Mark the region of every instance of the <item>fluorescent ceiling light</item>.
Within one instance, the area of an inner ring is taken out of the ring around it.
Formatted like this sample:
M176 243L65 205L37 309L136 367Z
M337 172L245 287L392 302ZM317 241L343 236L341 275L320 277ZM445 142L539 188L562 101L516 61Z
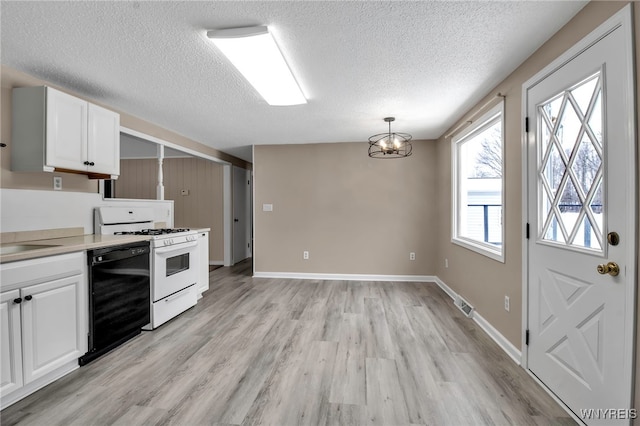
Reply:
M206 34L269 104L279 106L305 104L306 100L290 70L275 41L266 26L255 27L240 28L221 30L210 30Z

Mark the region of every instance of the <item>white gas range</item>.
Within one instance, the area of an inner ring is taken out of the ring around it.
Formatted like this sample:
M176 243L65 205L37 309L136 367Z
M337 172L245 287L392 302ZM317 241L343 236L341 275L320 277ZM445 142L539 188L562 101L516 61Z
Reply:
M96 234L109 235L123 235L130 234L150 236L151 258L151 323L142 329L147 330L152 330L195 305L197 301L197 286L198 274L196 266L198 257L197 253L198 237L196 230L180 228L154 229L153 209L147 208L106 207L95 208L94 222Z

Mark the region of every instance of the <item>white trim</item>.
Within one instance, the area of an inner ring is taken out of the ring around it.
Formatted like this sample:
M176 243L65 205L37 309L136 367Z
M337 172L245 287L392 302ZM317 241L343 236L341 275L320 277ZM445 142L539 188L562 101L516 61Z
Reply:
M147 140L163 146L171 148L180 151L184 152L193 156L205 159L219 163L224 164L232 164L229 162L221 159L192 149L143 133L126 127L120 126L120 132L139 138Z
M471 317L485 333L495 341L501 349L502 348L516 364L521 365L521 362L523 353L507 339L483 317L475 310L474 310ZM438 277L434 277L437 285L455 301L461 297L444 282Z
M507 353L516 364L521 365L522 352L507 339L483 317L476 311L474 311L473 319L485 332L490 337Z
M528 372L528 354L526 340L526 332L529 328L528 318L529 318L528 302L528 262L529 256L528 247L527 228L529 221L528 186L529 181L528 156L529 135L526 131L525 121L527 116L527 89L523 84L521 102L521 127L522 135L521 142L522 180L521 178L522 225L521 229L522 235L522 257L521 262L522 268L522 293L521 347L522 349L521 364Z
M224 266L224 261L214 260L210 260L209 263L209 265L218 266Z
M439 277L435 277L435 281L437 285L455 301L456 299L460 297L457 293L452 290L447 284L442 281Z
M627 224L629 235L634 235L636 239L635 243L629 245L626 273L632 277L634 285L628 285L625 309L627 313L626 325L627 333L624 340L625 361L624 366L625 375L630 380L625 385L629 398L629 407L633 407L634 375L634 362L636 354L636 314L635 309L637 278L637 261L636 252L638 245L638 238L636 226L638 203L638 198L636 186L638 178L635 123L636 117L635 101L636 93L635 83L633 26L632 3L629 3L589 34L528 80L522 84L522 124L527 116L528 91L557 70L615 30L621 27L625 35L626 44L624 48L627 56L629 82L625 83L631 88L624 100L630 113L626 131L630 141L628 158L630 170L634 171L634 176L628 180L627 197L636 201L628 206L634 211L628 213L629 222ZM523 237L522 258L522 322L523 348L527 348L523 341L528 327L528 283L529 263L528 240ZM528 136L523 125L522 130L523 168L522 185L523 230L529 220L528 213ZM522 365L531 376L576 420L583 423L579 418L540 381L528 369L527 351L523 350Z
M386 275L364 274L342 274L320 273L277 272L254 272L253 278L270 278L293 279L326 280L366 281L379 281L416 282L437 282L437 277L424 275Z
M232 201L232 164L225 164L223 167L223 218L224 258L224 266L232 266L232 228L233 224Z
M454 244L458 245L467 249L483 255L499 262L505 263L505 257L504 252L500 252L499 248L494 248L494 246L470 239L463 237L456 237L452 236L451 241ZM504 226L504 206L503 204L503 228Z
M255 171L256 168L255 163L255 145L252 145L252 157L253 166L250 172L251 176L251 195L252 199L251 206L252 212L251 219L252 223L251 234L251 257L255 258L255 244L256 222L256 215L257 211L256 206ZM252 263L252 274L256 275L255 274L256 270L256 264L255 260Z
M452 195L451 199L452 205L451 242L502 263L505 263L506 243L506 212L505 195L506 191L505 160L505 103L503 99L485 113L481 117L451 139L452 175ZM498 247L460 235L458 228L460 220L460 203L461 185L459 180L460 160L458 153L460 143L489 127L495 120L499 120L501 127L501 160L502 164L501 191L502 222L501 231L502 245Z

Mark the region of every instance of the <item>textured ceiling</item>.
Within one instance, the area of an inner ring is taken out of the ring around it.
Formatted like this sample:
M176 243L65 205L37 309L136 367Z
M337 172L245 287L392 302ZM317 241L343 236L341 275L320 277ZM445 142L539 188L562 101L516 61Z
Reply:
M481 1L463 2L429 1L379 1L247 2L243 1L39 2L2 0L0 8L2 64L38 77L249 161L251 144L273 144L366 141L370 135L386 130L382 117L397 116L393 130L411 133L415 139L433 139L442 135L461 115L500 82L584 6L584 2ZM270 107L206 38L206 30L268 24L308 99L306 106Z

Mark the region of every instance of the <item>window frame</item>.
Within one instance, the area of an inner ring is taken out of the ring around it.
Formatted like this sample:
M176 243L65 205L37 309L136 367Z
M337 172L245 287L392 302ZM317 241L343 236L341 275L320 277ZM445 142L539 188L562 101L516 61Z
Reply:
M505 185L506 181L505 166L505 134L504 101L501 101L460 133L452 137L451 141L452 169L452 191L451 195L452 201L452 225L451 242L502 263L505 263L506 227ZM460 189L462 185L459 174L462 168L459 152L461 147L464 143L494 124L497 118L501 125L501 157L502 167L501 190L502 219L501 223L502 245L499 247L464 236L459 235L461 216L460 206L462 202Z

